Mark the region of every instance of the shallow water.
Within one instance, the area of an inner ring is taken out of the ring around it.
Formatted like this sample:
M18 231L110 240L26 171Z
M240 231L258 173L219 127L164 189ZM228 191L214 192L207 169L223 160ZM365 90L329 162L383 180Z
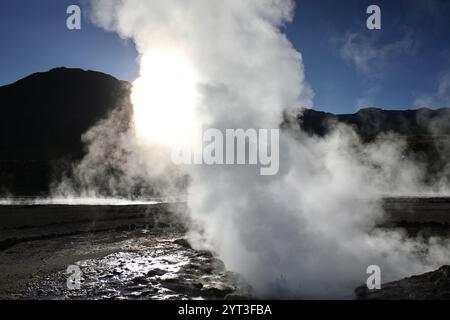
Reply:
M150 205L165 202L167 202L161 199L156 200L132 200L120 198L99 198L81 197L76 198L22 198L0 199L0 205L9 206L17 206L46 205L65 205L69 206L73 205L82 206L93 206L91 205L100 206L102 205L107 206L116 206L139 205Z

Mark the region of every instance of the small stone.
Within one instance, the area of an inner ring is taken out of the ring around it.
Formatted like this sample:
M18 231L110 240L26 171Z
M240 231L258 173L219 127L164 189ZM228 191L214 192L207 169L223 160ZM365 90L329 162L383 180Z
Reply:
M179 239L177 239L172 242L174 243L188 249L192 249L192 247L188 241L187 239L183 238Z
M161 276L167 273L165 272L167 271L161 270L163 269L155 268L157 269L153 269L147 272L146 275L148 277Z
M208 284L203 286L201 290L201 294L204 296L211 297L223 298L228 294L232 293L234 290L230 287L227 286L223 284L216 284L210 285L212 284Z

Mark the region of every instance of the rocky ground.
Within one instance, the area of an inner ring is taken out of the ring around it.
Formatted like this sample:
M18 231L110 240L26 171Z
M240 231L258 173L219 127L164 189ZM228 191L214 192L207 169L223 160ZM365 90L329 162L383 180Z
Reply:
M184 203L163 204L93 205L33 204L0 204L0 299L246 299L254 296L252 290L240 276L226 270L224 264L210 252L192 249L185 238L186 226L190 223L184 212ZM450 201L439 199L411 200L402 198L388 203L386 212L395 218L387 221L387 227L402 228L411 237L450 236L450 230L447 216L442 213ZM355 290L355 298L360 299L450 299L450 266L444 266L440 270L381 285L382 290L370 291L363 285ZM80 289L70 290L66 283L71 274L67 272L68 266L76 266L81 272ZM428 205L433 210L426 210Z
M365 286L360 286L355 290L355 294L358 299L365 300L446 300L450 299L450 266L442 266L440 269L420 275L409 277L401 280L383 284L381 290L370 290Z
M4 229L0 243L0 298L7 299L228 299L244 299L251 296L251 288L237 275L226 270L224 264L211 253L192 249L184 237L185 229L179 214L175 214L165 205L153 205L134 207L96 207L95 222L92 218L91 208L71 206L66 212L61 206L58 207L59 217L50 221L48 212L56 213L55 208L35 207L3 207L0 211L0 218L15 217L20 220L2 224ZM81 272L80 289L70 290L66 284L70 274L66 272L69 265L76 265ZM35 215L33 219L46 222L38 228L33 224L27 224L33 211ZM29 217L24 220L17 217Z
M249 296L251 289L243 285L244 281L239 278L236 274L226 271L224 264L208 252L193 250L184 238L175 239L170 237L146 233L147 237L140 236L140 240L132 241L127 249L115 252L100 258L83 260L75 263L80 269L81 273L80 290L69 290L67 286L68 273L64 269L57 272L37 277L28 283L26 291L16 296L22 299L155 299L159 300L170 299L210 299L245 298Z

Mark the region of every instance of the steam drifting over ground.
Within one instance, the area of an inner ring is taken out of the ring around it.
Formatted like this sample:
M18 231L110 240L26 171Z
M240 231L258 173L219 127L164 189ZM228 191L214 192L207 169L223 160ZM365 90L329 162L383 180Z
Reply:
M122 133L116 135L116 113L88 133L89 154L76 170L77 184L95 195L96 176L106 176L109 171L95 171L108 159L112 168L118 168L118 179L106 182L110 190L127 189L126 194L134 194L129 186L141 180L150 182L160 190L172 191L177 179L183 175L170 164L169 150L177 142L188 143L192 132L201 127L222 129L277 128L285 119L288 127L280 137L280 172L274 176L260 176L259 171L247 166L192 166L184 168L190 176L188 202L195 225L190 232L191 242L197 247L212 249L223 259L228 268L245 276L261 296L297 298L304 297L351 297L354 287L365 282L367 266L374 264L381 266L383 281L425 271L449 261L448 242L433 238L426 241L408 240L400 232L374 231L375 224L382 219L381 196L387 193L422 193L420 167L402 157L403 142L400 138L378 140L368 145L362 145L355 133L347 127L339 126L325 139L305 136L287 119L283 118L284 111L312 105L313 92L305 81L301 54L294 49L282 31L283 25L292 19L294 2L286 0L168 1L101 0L92 2L92 18L98 25L123 37L133 39L140 54L141 76L136 82L132 96L134 107L134 123Z

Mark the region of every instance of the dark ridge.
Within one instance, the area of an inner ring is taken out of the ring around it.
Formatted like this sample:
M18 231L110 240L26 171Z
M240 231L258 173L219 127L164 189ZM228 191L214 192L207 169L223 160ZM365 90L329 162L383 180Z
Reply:
M387 133L392 132L400 135L417 137L418 136L450 136L450 108L433 109L423 108L412 110L386 110L375 108L364 108L353 114L343 114L339 115L307 109L303 109L303 113L299 118L302 129L308 133L323 136L329 133L333 126L338 123L346 124L354 128L361 137L367 140L371 139L382 133Z
M450 108L431 109L423 108L412 110L386 110L375 108L364 108L353 114L347 114L337 115L305 108L298 118L298 123L302 130L310 135L314 135L322 137L327 135L339 124L344 124L353 128L364 143L372 142L383 134L395 134L394 139L403 138L406 142L406 147L403 151L405 157L415 161L424 168L425 182L431 183L444 177L450 178Z

